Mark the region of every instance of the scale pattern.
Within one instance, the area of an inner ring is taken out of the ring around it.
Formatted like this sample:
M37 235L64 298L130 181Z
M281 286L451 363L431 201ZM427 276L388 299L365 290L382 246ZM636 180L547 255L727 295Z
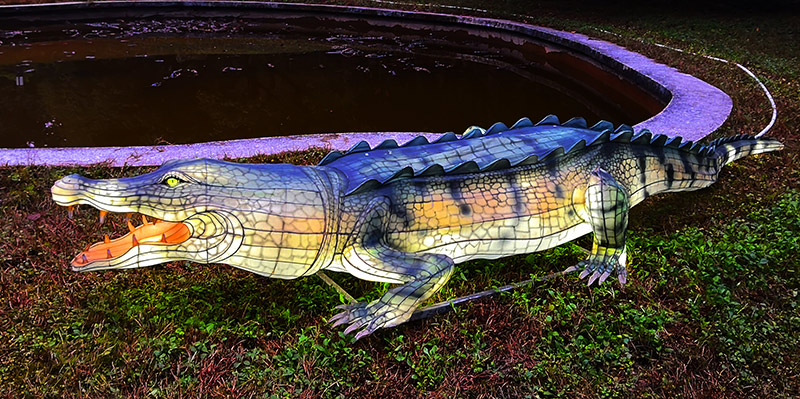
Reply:
M548 249L592 232L595 238L588 259L567 270L575 270L592 285L615 275L623 285L627 280L626 232L629 209L654 193L700 189L714 183L722 166L744 156L782 149L780 141L744 135L713 141L708 146L630 129L601 122L589 128L581 118L561 124L552 116L535 125L525 118L509 128L499 123L489 129L471 128L460 138L449 133L433 144L418 138L402 146L390 141L370 149L364 142L345 153L333 152L317 166L238 164L204 159L170 162L149 174L123 179L91 180L74 174L60 179L52 188L53 199L62 206L87 204L107 212L138 212L165 222L135 228L122 238L95 244L72 260L73 269L81 271L140 267L176 260L227 264L269 277L295 278L326 270L349 273L363 279L401 284L374 301L343 306L331 321L360 338L379 329L400 324L448 281L457 263L476 258L493 258Z

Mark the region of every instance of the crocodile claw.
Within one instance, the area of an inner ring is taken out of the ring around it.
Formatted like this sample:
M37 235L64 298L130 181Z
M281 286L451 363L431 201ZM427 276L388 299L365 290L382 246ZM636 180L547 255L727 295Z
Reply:
M575 265L571 266L562 271L562 274L565 274L580 270L580 268L578 265Z
M347 327L344 331L345 334L351 334L352 332L357 330L364 326L367 322L368 321L363 318L361 319L355 320L352 324Z
M624 268L622 268L622 269L618 271L618 279L621 285L625 285L627 282L627 270Z
M591 277L589 279L587 285L590 286L598 279L600 275L600 271L599 270L595 270ZM602 283L600 282L598 282L598 285Z
M601 275L600 276L598 281L598 285L603 283L610 275L611 274L611 270L607 270Z
M621 285L627 284L627 271L625 265L626 257L624 249L623 251L604 251L600 254L591 253L586 260L580 262L576 265L566 268L562 273L567 273L577 271L583 269L579 275L580 280L589 277L586 285L590 286L596 282L599 285L606 281L611 274L616 274Z
M355 335L355 340L357 341L361 338L372 333L372 331L364 330Z
M342 312L335 315L328 320L329 323L333 323L331 327L336 327L343 324L347 322L347 319L344 317L348 314L346 312Z
M363 302L336 306L337 309L342 309L343 311L333 316L329 321L333 327L349 324L343 333L348 334L356 332L355 339L357 340L374 332L381 328L393 326L402 323L410 317L410 311L404 311L398 306L381 302L382 301L378 300L367 304Z
M353 304L342 304L335 306L335 309L349 310L350 309L359 304L360 303L357 303Z

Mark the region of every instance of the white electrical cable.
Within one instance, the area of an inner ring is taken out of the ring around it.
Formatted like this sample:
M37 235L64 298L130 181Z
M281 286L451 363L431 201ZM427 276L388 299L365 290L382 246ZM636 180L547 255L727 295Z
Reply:
M658 43L651 43L655 46L686 54L699 56L716 61L735 65L746 73L756 81L763 91L770 103L772 110L772 116L770 121L765 128L755 135L755 137L761 137L773 127L777 119L777 108L773 97L764 83L750 70L741 64L717 57L701 54L691 52L670 46ZM597 28L598 31L618 37L623 38L622 35L602 29Z
M717 57L694 53L659 43L652 43L656 46L678 52L702 57L716 61L734 65L741 69L756 81L765 94L770 103L772 110L772 116L770 121L765 128L755 135L755 137L761 137L773 127L777 119L777 108L773 97L764 83L750 70L741 64ZM600 30L603 32L619 36L611 32Z
M740 64L734 63L737 66L743 70L755 80L761 87L770 102L772 109L772 115L771 119L769 123L762 131L755 135L757 137L761 137L770 130L773 126L777 119L777 109L776 104L771 94L767 88L758 77L747 68Z

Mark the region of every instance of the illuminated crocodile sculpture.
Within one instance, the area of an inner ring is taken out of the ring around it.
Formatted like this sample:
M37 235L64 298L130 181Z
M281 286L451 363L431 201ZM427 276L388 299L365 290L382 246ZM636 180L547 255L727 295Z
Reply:
M589 285L615 274L621 283L626 283L626 231L629 208L656 193L701 189L715 182L722 166L743 156L782 149L777 140L742 135L702 145L644 131L637 134L627 125L616 129L606 121L588 128L583 118L561 123L551 115L535 125L525 118L509 128L499 122L489 129L471 128L460 138L450 132L431 144L421 136L400 147L391 139L373 148L363 141L345 153L334 151L314 167L279 164L239 164L207 159L171 161L152 172L132 178L92 180L76 175L64 177L52 186L52 198L61 206L88 204L105 212L138 212L158 220L133 228L123 237L94 244L71 261L74 270L83 271L142 267L177 260L228 264L264 276L291 279L326 270L349 273L361 279L401 284L373 302L341 306L345 310L331 318L337 324L349 323L346 333L358 331L356 338L407 321L417 307L447 283L455 264L476 258L493 258L545 250L592 232L595 240L588 259L567 270L583 270L580 277L590 276Z

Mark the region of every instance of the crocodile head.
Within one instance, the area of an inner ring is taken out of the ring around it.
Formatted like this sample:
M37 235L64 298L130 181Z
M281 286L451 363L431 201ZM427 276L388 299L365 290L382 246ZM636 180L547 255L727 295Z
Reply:
M57 181L51 188L52 198L60 206L86 204L101 210L101 222L107 212L124 213L142 213L144 224L136 227L128 221L129 233L115 239L107 238L90 246L71 261L72 270L81 271L142 267L177 260L187 260L203 263L220 262L237 251L243 239L242 210L247 207L248 195L242 193L270 176L257 176L243 165L204 159L183 161L170 161L155 171L135 177L115 179L93 180L77 175L67 176Z

